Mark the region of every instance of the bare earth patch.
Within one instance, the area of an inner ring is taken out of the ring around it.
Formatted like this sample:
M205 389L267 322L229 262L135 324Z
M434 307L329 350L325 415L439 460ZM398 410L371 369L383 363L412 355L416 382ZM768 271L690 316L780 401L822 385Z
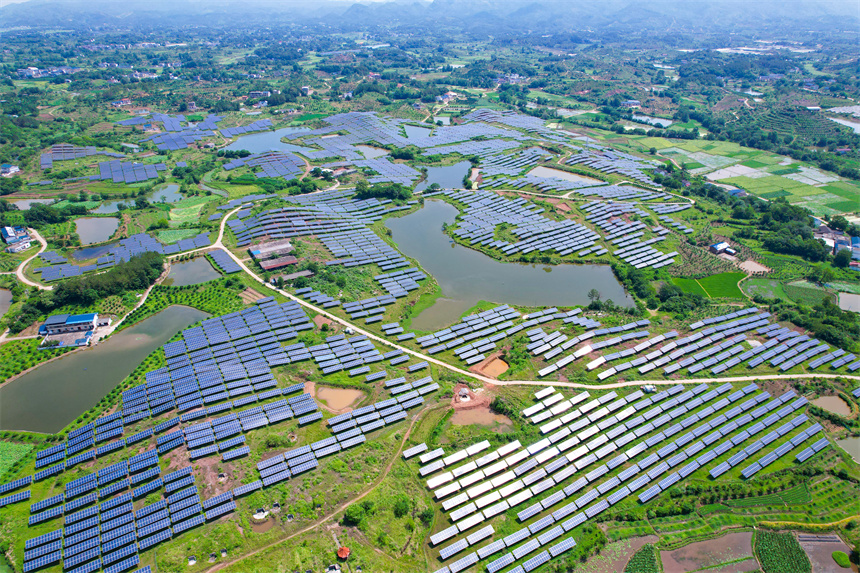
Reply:
M798 539L800 543L810 560L813 572L846 572L851 571L851 569L839 567L833 559L831 554L835 551L841 551L850 555L851 551L849 547L836 535L818 535L799 534Z
M752 532L740 532L736 533L730 533L716 539L692 543L673 551L662 551L661 555L664 573L683 573L716 566L722 563L748 558L753 558L751 542L752 542Z
M498 378L503 373L508 370L509 365L500 358L502 352L495 352L482 361L471 367L469 370L483 376L494 378Z
M240 296L245 304L250 304L255 302L260 299L265 298L264 295L250 288L246 288L240 295Z
M755 261L748 260L740 263L739 267L746 272L751 273L762 272L766 273L771 271L771 269Z
M320 328L324 325L329 325L330 327L333 323L333 321L322 315L318 315L314 316L313 321L318 328Z

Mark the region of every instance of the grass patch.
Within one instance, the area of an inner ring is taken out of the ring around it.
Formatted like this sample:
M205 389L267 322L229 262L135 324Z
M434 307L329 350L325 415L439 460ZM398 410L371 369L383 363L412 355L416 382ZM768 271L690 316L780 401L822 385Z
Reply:
M10 442L0 441L0 478L19 460L28 454L34 447L32 444L22 444Z
M685 292L693 294L697 294L704 297L709 297L708 293L705 291L696 279L682 278L675 277L671 281Z
M738 286L738 282L746 275L744 273L732 272L727 272L700 279L676 278L672 279L674 283L686 292L700 295L707 298L736 298L741 299L746 298Z
M735 298L744 299L744 295L738 286L738 283L746 274L738 272L727 272L699 279L698 282L711 298Z
M815 286L805 281L797 281L783 285L784 290L787 296L794 301L802 303L811 306L821 303L824 299L828 299L835 303L835 295L821 288Z
M783 299L788 298L780 281L769 279L749 279L743 283L743 289L750 297L758 295L768 298L776 298Z
M162 243L169 244L177 242L180 240L195 237L200 233L200 229L176 229L174 230L165 230L158 233L157 237Z
M835 551L831 554L833 559L837 565L843 568L850 568L851 563L849 556L845 552L839 551Z

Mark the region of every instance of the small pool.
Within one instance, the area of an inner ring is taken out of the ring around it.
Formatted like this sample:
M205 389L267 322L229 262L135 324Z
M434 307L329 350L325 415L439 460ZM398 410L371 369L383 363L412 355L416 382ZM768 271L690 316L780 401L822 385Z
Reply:
M185 286L204 283L221 277L221 274L211 265L206 257L198 257L189 261L172 263L168 275L163 284L166 286Z
M104 242L110 239L118 227L119 219L111 217L83 217L75 220L76 231L83 245L87 245Z

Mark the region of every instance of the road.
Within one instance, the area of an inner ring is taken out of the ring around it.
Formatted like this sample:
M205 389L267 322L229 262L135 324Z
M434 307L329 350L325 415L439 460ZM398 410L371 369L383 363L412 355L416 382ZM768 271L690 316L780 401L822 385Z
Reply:
M38 252L21 263L17 268L15 272L19 281L29 286L37 288L41 290L52 290L53 286L45 286L30 280L24 275L24 270L28 264L40 254L45 251L47 247L47 243L43 237L34 229L28 229L28 233L33 237L42 245Z
M645 384L663 385L711 383L718 382L739 382L761 380L810 378L843 378L860 380L860 376L828 374L758 375L730 378L702 378L678 380L637 380L600 384L590 384L544 380L509 380L503 381L491 378L468 371L391 341L364 329L357 325L286 291L267 283L229 250L223 247L223 237L227 220L242 207L238 207L223 217L220 226L218 239L213 245L189 252L202 251L220 247L250 276L262 285L333 321L385 346L400 350L420 360L431 363L467 378L490 384L502 386L515 385L554 386L587 389L605 389L620 388Z

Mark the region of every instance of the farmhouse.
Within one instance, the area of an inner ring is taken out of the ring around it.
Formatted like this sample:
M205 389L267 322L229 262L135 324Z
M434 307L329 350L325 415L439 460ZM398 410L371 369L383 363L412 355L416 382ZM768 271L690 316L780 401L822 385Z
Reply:
M90 313L78 315L59 314L50 316L39 329L39 334L44 335L61 334L73 332L92 331L96 328L99 322L97 313Z
M20 168L16 165L6 164L2 164L0 167L0 175L7 177L11 176L16 173L20 172Z
M711 245L708 250L714 254L723 254L734 255L738 252L736 250L730 247L729 243L725 242L722 242Z
M0 231L0 235L5 243L11 245L23 242L30 242L30 237L25 227L21 226L17 226L13 227L9 226L4 226Z

